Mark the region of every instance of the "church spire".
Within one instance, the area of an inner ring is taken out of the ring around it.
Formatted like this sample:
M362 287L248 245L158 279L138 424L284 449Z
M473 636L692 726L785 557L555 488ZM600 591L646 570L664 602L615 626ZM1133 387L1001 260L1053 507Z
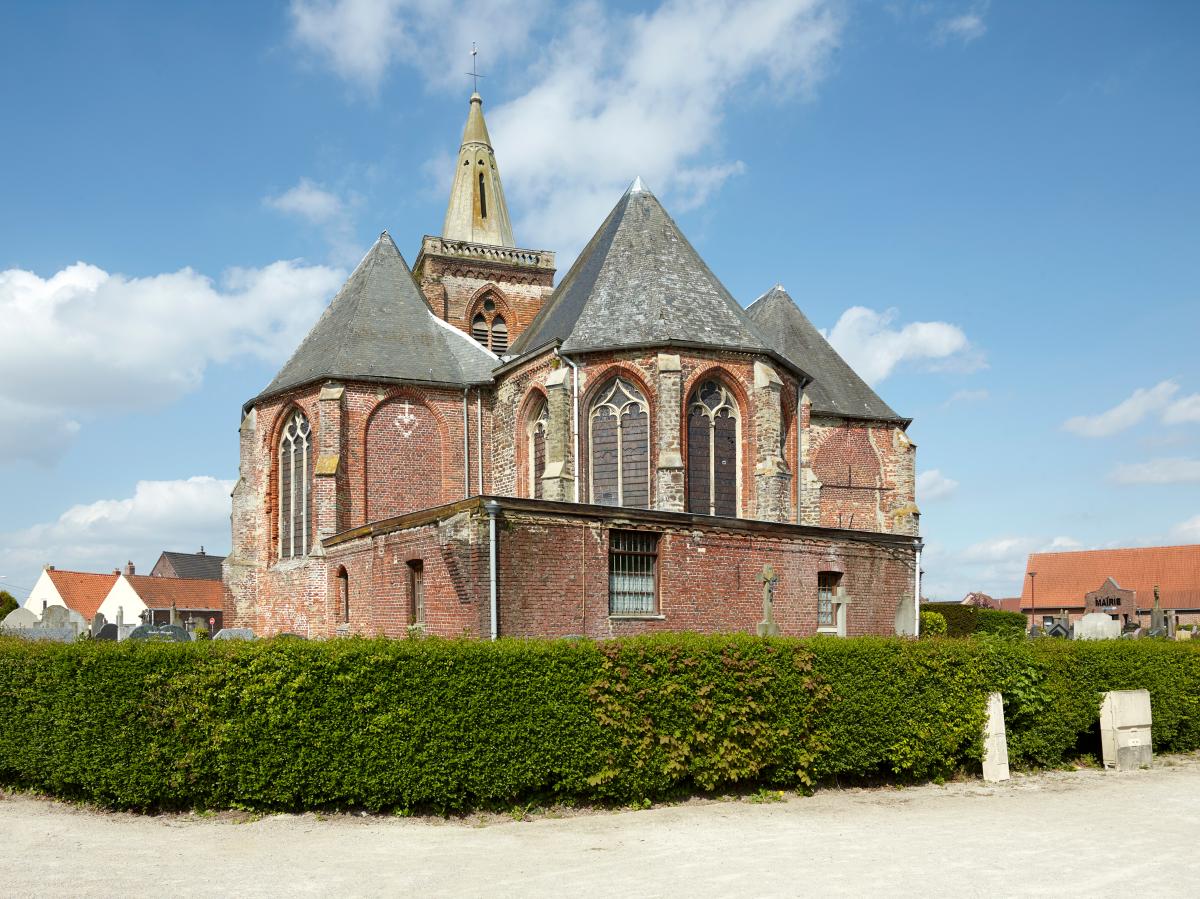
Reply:
M501 246L516 247L493 149L483 116L481 96L476 92L471 95L467 121L464 130L442 235L446 239Z

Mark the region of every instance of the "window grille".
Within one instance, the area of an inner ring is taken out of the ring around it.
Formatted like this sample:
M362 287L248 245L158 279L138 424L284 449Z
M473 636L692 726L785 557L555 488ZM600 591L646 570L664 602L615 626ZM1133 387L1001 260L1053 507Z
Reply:
M311 429L307 417L298 409L290 417L281 435L279 450L279 538L278 554L281 559L308 555L310 536L310 488L312 477Z
M425 625L425 614L423 580L423 560L413 560L408 563L409 582L411 603L411 624L418 625Z
M688 510L694 513L736 517L738 510L738 442L739 426L737 405L727 388L715 380L707 380L700 385L689 404L687 428L688 440Z
M818 573L817 625L819 629L838 627L837 614L837 608L835 600L840 582L841 575L837 573Z
M611 530L609 535L609 610L611 615L654 614L657 608L657 551L658 535L653 533Z
M592 407L590 418L590 474L592 503L649 509L649 429L648 406L640 391L622 378L616 378Z

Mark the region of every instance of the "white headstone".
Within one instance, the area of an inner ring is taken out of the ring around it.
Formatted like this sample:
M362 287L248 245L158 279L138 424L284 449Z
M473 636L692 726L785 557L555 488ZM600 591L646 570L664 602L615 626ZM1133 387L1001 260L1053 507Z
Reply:
M1074 639L1091 640L1120 638L1121 632L1121 624L1106 613L1100 612L1094 612L1083 615L1074 627Z
M1149 691L1144 689L1131 691L1112 691L1105 693L1100 718L1103 760L1105 767L1120 770L1136 769L1148 766L1153 761L1151 704Z
M34 627L39 621L38 616L32 611L23 607L19 607L7 615L0 623L0 627L7 629L25 629Z
M998 782L1010 779L1005 723L1002 698L999 692L989 694L987 709L988 713L985 727L983 757L983 777L986 782Z

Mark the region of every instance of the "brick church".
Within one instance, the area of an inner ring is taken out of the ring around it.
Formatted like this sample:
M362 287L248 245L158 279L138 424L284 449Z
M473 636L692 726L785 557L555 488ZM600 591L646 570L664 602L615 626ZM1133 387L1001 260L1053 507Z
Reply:
M784 634L889 634L915 631L921 544L909 426L858 377L778 285L743 310L704 262L651 191L635 179L556 288L554 252L517 247L478 93L470 104L441 236L425 236L411 269L388 232L382 234L273 381L241 410L239 478L233 494L232 551L224 563L227 624L318 637L352 633L388 635L605 637L664 630L753 633L764 616L764 573L769 579L773 619Z

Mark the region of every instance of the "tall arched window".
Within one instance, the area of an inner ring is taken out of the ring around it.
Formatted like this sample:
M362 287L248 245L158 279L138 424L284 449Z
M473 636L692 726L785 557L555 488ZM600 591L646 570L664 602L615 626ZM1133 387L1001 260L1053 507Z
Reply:
M290 558L308 555L311 526L310 498L313 462L311 448L311 431L308 419L300 410L296 410L289 418L282 432L279 445L279 558Z
M546 464L546 431L548 424L548 407L544 400L535 415L531 416L527 431L527 458L529 462L529 496L538 499L543 498L543 488L542 479Z
M344 566L339 569L337 576L337 583L338 601L343 622L350 622L350 605L348 573Z
M737 517L739 421L736 402L726 387L717 380L707 380L702 383L693 394L688 407L688 510L693 513Z
M509 336L506 320L497 310L496 297L489 291L483 298L471 320L471 335L478 342L498 355L508 352Z
M648 404L638 389L622 378L617 378L601 393L589 412L590 440L589 446L591 495L593 503L649 509L649 449Z

